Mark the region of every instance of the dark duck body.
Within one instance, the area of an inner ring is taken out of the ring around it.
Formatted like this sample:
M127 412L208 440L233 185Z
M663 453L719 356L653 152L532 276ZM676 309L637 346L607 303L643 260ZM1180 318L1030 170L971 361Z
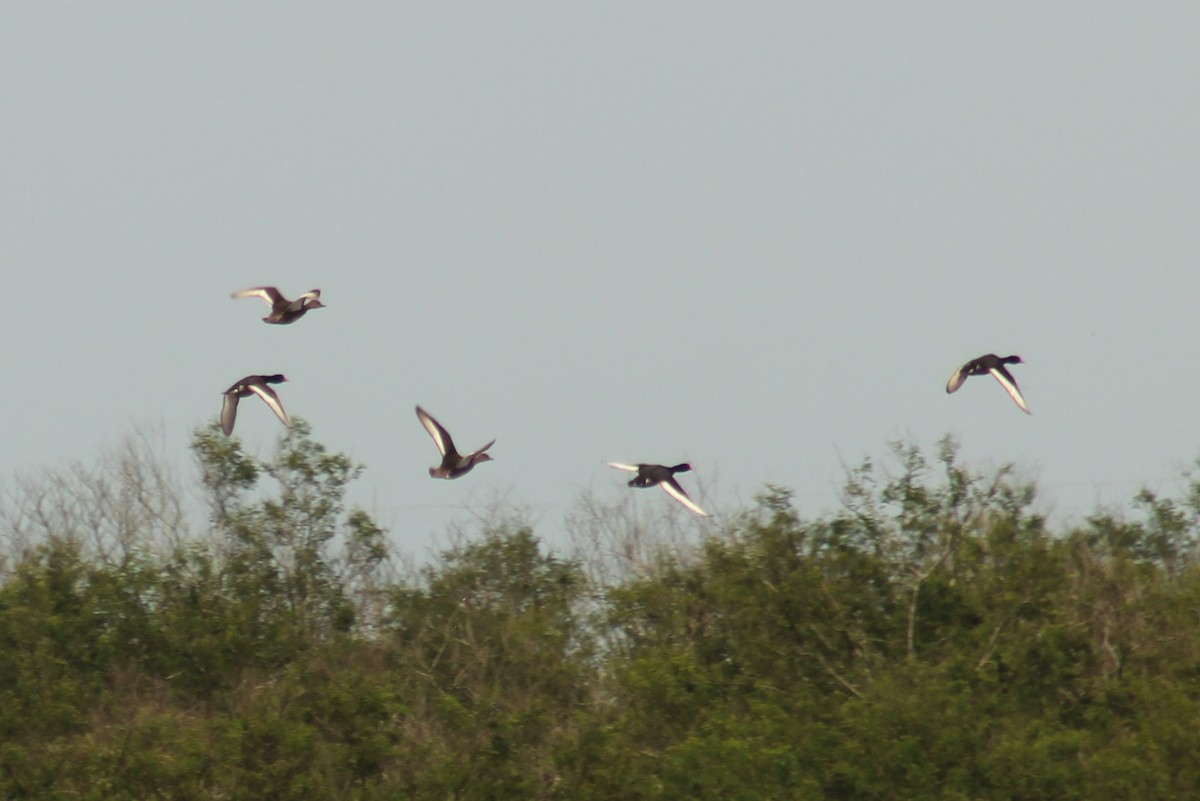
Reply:
M223 431L228 436L232 434L237 414L239 399L253 395L257 395L268 405L284 425L289 426L290 422L280 400L275 392L269 385L282 383L287 380L281 373L272 375L252 375L244 377L224 392L224 399L221 417Z
M417 416L435 443L442 457L442 463L436 467L429 468L429 475L435 478L454 479L462 476L471 471L476 465L494 459L486 452L495 442L495 438L474 452L464 455L458 453L451 437L444 427L434 418L418 405L416 409Z
M313 289L292 300L285 298L275 286L263 286L242 290L232 294L232 298L259 297L271 307L271 311L262 321L272 324L290 324L302 317L310 310L325 307L320 298L320 289Z
M659 486L669 495L685 507L697 515L707 517L708 513L691 499L674 477L678 473L692 471L692 465L685 463L669 466L642 463L632 464L609 462L609 466L617 469L638 473L635 477L627 482L627 486L641 488Z
M1023 363L1022 357L1015 355L1000 357L994 354L987 354L966 363L953 374L946 386L947 393L952 393L959 389L968 377L988 374L992 375L1011 397L1018 407L1028 414L1031 413L1015 379L1007 369L1006 365Z

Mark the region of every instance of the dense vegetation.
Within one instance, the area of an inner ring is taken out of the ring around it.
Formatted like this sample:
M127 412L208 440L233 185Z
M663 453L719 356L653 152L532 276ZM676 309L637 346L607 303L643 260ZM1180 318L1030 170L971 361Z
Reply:
M256 460L212 427L194 436L208 525L188 526L183 494L147 448L136 444L98 466L17 481L0 508L7 551L0 587L0 797L7 799L932 799L1180 799L1200 797L1200 565L1200 483L1179 500L1142 492L1127 515L1101 513L1069 530L1051 531L1031 509L1033 490L1005 470L985 476L959 465L952 441L933 458L898 444L888 471L866 463L848 476L843 509L817 521L799 518L785 490L773 488L719 532L698 540L679 514L652 521L584 499L568 523L576 547L566 554L553 553L521 522L499 516L420 570L401 572L389 556L385 531L343 499L360 468L315 442L302 421L289 430L270 460Z

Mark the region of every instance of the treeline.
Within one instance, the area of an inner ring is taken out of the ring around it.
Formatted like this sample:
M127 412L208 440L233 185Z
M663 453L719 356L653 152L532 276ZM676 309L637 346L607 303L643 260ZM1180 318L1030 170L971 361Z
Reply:
M523 522L500 515L417 571L402 571L390 557L384 530L343 500L360 467L324 449L298 421L267 460L258 460L210 427L193 440L209 524L194 533L183 510L185 494L148 449L135 446L99 465L17 482L0 510L8 550L0 590L0 797L7 799L721 799L1200 799L1200 483L1178 500L1142 492L1126 514L1100 513L1068 530L1052 531L1032 509L1033 489L1005 470L986 476L960 465L950 440L933 457L899 444L886 470L866 462L848 475L842 509L818 520L801 519L785 490L769 487L754 506L702 539L673 510L661 519L639 518L631 505L606 507L586 498L568 522L574 548L552 553Z

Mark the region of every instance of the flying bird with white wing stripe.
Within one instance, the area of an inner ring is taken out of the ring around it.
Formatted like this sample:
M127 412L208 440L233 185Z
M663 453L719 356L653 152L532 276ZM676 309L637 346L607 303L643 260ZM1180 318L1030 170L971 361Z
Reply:
M288 380L281 374L272 375L250 375L240 380L224 392L224 400L221 415L221 422L224 433L228 436L232 434L237 415L239 400L254 394L259 396L271 409L285 426L291 425L289 419L276 392L268 385L282 383Z
M291 324L311 310L326 307L320 300L321 291L317 288L304 293L294 300L290 300L283 296L275 286L259 286L232 293L231 297L235 299L251 297L259 297L271 307L271 312L262 320L270 324Z
M1015 380L1004 365L1024 363L1020 356L1012 355L1001 358L994 354L987 354L966 363L955 372L947 383L946 392L952 393L959 389L968 377L987 374L991 374L1025 413L1032 414Z
M669 495L692 512L703 517L710 516L700 506L693 501L674 478L675 473L692 471L692 465L685 463L669 466L642 463L631 464L608 462L609 467L630 472L637 472L636 476L628 482L628 486L642 488L659 486Z
M436 467L429 468L429 476L436 478L454 479L464 475L472 470L474 466L494 458L485 452L495 443L495 439L470 454L460 455L457 451L451 437L444 427L418 404L415 411L420 421L433 440L443 458L441 463Z

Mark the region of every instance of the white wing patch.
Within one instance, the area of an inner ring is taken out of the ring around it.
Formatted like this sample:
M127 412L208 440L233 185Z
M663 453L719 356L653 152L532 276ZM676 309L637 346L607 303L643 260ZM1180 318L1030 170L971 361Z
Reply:
M258 297L272 307L279 294L273 287L256 287L239 291L232 294L231 297L238 299L252 297Z
M1014 380L1009 380L999 369L993 368L988 371L1000 384L1007 392L1018 406L1027 414L1031 413L1021 393Z
M695 503L673 479L666 479L658 485L669 495L681 504L691 511L700 516L705 517L709 516L702 508Z
M946 388L946 393L952 393L959 389L965 381L966 377L962 368L959 368L952 376L948 382Z
M635 465L623 464L624 463L607 462L607 465L613 468L631 472L638 472L639 468Z
M260 397L272 410L285 426L290 426L290 422L286 413L276 393L270 388L266 386L258 384L252 384L247 387Z
M223 430L226 436L231 436L235 424L239 399L236 394L225 394L221 415L221 422Z
M446 456L447 450L443 435L444 432L440 425L426 412L422 408L418 406L416 410L418 416L421 422L433 440L439 452L442 456Z

